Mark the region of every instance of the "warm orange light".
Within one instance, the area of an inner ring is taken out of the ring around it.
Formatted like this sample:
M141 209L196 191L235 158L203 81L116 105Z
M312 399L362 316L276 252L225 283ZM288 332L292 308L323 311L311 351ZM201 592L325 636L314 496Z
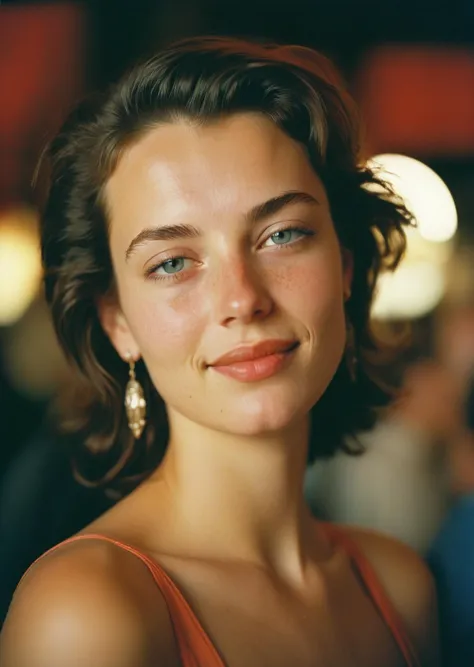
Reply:
M3 214L0 219L0 325L4 326L9 325L18 320L28 307L35 295L39 285L41 273L41 265L39 247L36 226L36 214L27 208L11 210Z

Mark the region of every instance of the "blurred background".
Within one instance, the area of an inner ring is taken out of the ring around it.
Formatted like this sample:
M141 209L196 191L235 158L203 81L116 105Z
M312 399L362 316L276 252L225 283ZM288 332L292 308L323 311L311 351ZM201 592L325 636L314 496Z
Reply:
M22 453L41 431L53 398L68 381L68 373L53 334L42 296L37 234L37 216L31 182L41 149L75 101L87 92L117 78L133 61L176 39L197 34L227 34L303 44L319 49L335 61L359 104L365 128L364 154L387 172L418 218L418 230L410 234L408 254L395 275L383 279L374 305L373 318L381 332L401 332L411 324L411 338L401 362L390 372L403 389L404 400L395 406L391 417L366 438L388 446L380 460L360 466L362 484L357 488L357 474L340 463L322 464L309 474L307 492L314 511L335 520L364 523L394 534L425 554L458 492L474 489L474 479L457 476L456 469L469 470L468 457L461 457L469 428L468 395L474 367L474 8L473 0L400 0L391 3L378 0L217 0L91 0L87 2L3 2L0 6L0 361L0 477L3 481L3 507L0 511L0 543L9 541L15 510L10 507L22 477L12 474ZM334 479L345 479L346 496L334 498ZM399 468L394 467L390 451L392 441L398 456L403 449ZM38 538L29 557L49 543ZM370 498L362 497L362 485L367 496L367 474L372 479ZM403 483L412 486L401 503ZM349 513L348 506L360 508L359 515ZM364 503L379 510L363 512ZM390 485L384 475L387 467L391 472ZM415 515L413 526L406 515ZM381 498L385 494L385 515Z

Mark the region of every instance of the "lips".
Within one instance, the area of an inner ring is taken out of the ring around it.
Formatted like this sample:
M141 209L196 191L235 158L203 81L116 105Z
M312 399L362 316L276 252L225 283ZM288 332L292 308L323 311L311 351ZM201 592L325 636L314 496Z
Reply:
M238 347L209 364L212 367L219 367L228 366L239 363L253 361L268 356L292 351L299 345L298 341L292 340L266 340L251 346L247 345Z

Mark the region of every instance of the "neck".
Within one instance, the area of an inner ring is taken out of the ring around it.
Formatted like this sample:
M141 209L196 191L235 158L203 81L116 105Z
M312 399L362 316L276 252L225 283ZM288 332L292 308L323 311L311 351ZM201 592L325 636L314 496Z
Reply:
M166 457L154 476L167 498L159 505L165 507L166 535L171 536L171 543L190 555L219 559L243 560L285 573L303 572L308 555L314 551L315 525L303 497L303 481L306 464L309 421L299 422L286 432L264 438L243 437L210 431L197 425L184 422L182 417L170 415L171 437Z

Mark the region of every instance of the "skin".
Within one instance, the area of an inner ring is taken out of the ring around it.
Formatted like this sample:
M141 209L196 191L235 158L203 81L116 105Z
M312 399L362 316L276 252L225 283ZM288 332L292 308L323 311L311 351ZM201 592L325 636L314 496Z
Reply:
M112 222L110 240L120 303L102 307L103 323L121 357L141 355L167 407L171 433L169 455L157 474L170 491L170 500L186 521L213 535L217 521L234 529L239 524L241 556L252 560L281 557L281 546L266 544L267 539L278 540L288 551L288 565L297 567L299 544L304 531L299 483L305 464L309 409L323 393L340 360L345 342L344 294L350 290L351 264L344 266L324 189L306 159L303 150L264 118L235 117L201 130L186 123L159 127L126 154L108 184L107 197ZM205 365L241 344L275 338L296 339L301 343L290 365L272 379L244 385L219 375ZM136 248L127 263L125 255L132 240L146 227L185 223L195 225L203 235L201 239L146 243ZM244 224L245 214L255 206L291 190L310 193L320 204L294 204L256 225ZM174 252L190 258L178 280L146 281L143 270L164 261ZM289 235L293 243L277 247L270 235L291 225L305 229L311 236ZM231 537L223 534L223 550ZM236 538L229 541L234 555ZM261 479L268 479L262 490Z
M327 387L341 359L345 341L344 301L351 292L352 258L339 246L324 187L308 162L304 150L265 118L245 113L200 128L184 121L155 127L126 151L105 189L110 218L110 243L119 297L99 303L101 321L120 357L142 357L167 407L171 436L165 460L148 481L83 532L101 533L134 544L153 556L179 585L227 664L239 667L384 665L396 667L404 664L392 638L362 588L344 553L334 549L304 504L302 492L308 433L308 412ZM167 609L143 566L137 559L109 544L88 541L69 545L38 563L21 585L7 620L2 667L64 664L87 665L85 651L101 650L101 667L179 665ZM372 563L426 664L436 665L435 604L431 581L423 565L407 548L375 535L353 530L353 538ZM259 383L241 383L218 374L207 364L239 345L271 338L296 339L300 346L280 373ZM191 224L200 234L194 238L148 240L129 248L145 229ZM316 201L295 201L262 219L250 221L249 213L262 203L288 192L304 192ZM175 278L153 280L149 267L161 278L170 255L186 258ZM69 644L56 626L66 609L70 620ZM41 606L41 633L34 610L48 591L49 607ZM21 627L29 627L27 645L14 642ZM305 231L274 236L292 226Z
M233 437L275 435L301 421L325 389L341 357L345 338L343 291L349 291L351 275L350 265L343 269L340 250L323 186L305 159L303 149L285 136L270 121L256 117L234 117L202 130L185 123L158 128L127 152L107 186L107 199L112 222L110 239L122 313L105 325L120 355L142 356L154 382L166 402L173 432L180 433L184 419L196 438L220 440L222 431ZM298 339L302 344L294 362L285 374L271 382L242 385L205 370L205 364L238 345L270 338ZM125 252L130 243L144 228L186 223L199 229L202 238L142 243L126 261ZM291 204L258 224L245 221L246 213L259 204L289 191L309 192L320 204ZM161 269L156 278L169 278L161 281L145 280L143 270L166 259L166 253L189 256L185 269L171 279ZM292 242L278 245L268 236L291 225L306 229L311 236L293 233Z

